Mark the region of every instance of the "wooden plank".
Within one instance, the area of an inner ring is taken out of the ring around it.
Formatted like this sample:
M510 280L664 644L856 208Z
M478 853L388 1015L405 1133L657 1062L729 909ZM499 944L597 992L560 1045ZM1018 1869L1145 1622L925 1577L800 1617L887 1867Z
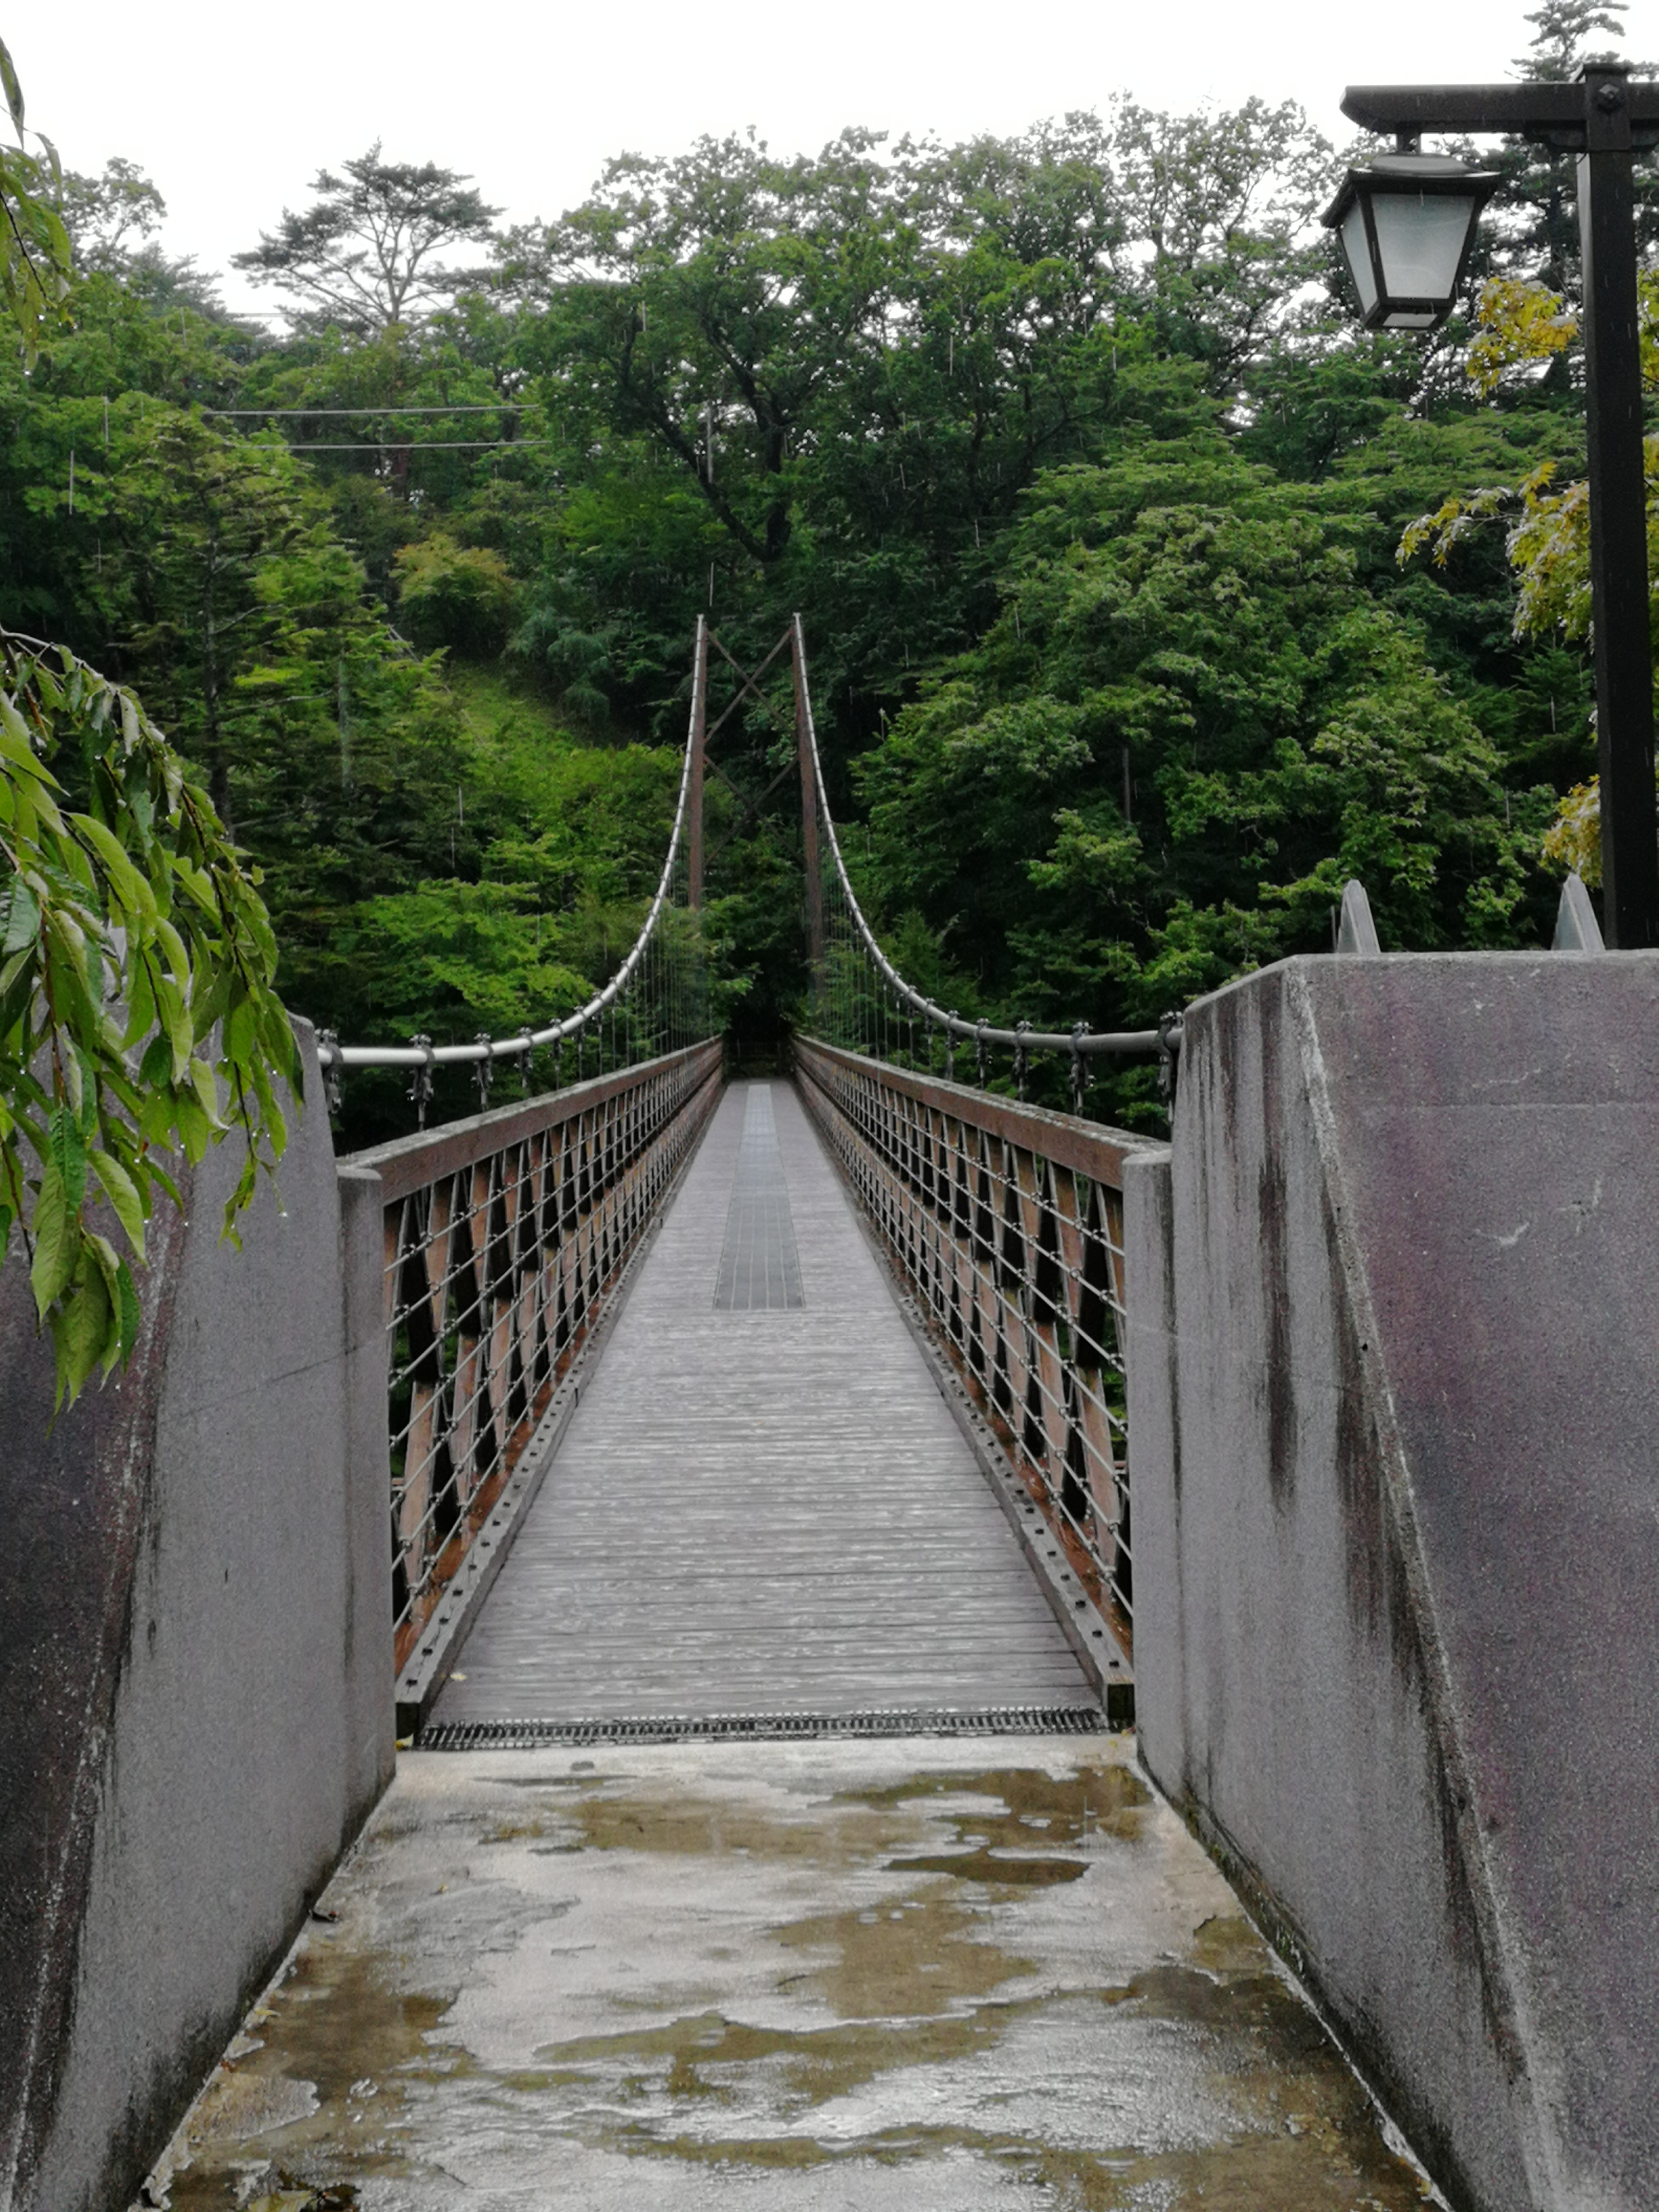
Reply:
M751 1087L732 1086L668 1218L483 1613L434 1714L435 1722L1090 1703L1092 1693L887 1291L842 1189L792 1087L766 1085L799 1264L800 1307L726 1310L715 1304Z

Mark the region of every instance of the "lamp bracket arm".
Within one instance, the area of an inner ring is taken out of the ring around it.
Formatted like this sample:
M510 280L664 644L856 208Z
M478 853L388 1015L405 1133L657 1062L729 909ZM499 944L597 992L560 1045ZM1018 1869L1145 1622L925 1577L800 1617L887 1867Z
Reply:
M1344 114L1363 128L1386 134L1437 132L1498 133L1539 140L1570 150L1621 139L1626 146L1647 147L1659 141L1659 80L1630 80L1614 65L1594 65L1581 81L1568 82L1516 82L1462 86L1358 86L1347 88L1341 104Z

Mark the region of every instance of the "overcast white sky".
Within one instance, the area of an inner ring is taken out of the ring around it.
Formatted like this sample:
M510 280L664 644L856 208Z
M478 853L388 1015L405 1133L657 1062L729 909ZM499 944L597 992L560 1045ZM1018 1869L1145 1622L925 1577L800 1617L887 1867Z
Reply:
M1226 0L967 0L950 9L913 0L848 0L794 10L775 0L671 6L664 0L489 1L334 0L302 8L198 0L61 0L5 21L33 125L53 136L68 166L90 172L120 153L151 174L170 205L166 246L221 270L288 206L304 205L313 173L382 138L388 158L436 161L466 173L514 219L554 216L579 201L613 151L678 151L698 136L752 125L781 153L815 149L848 124L957 138L981 131L1010 132L1068 108L1097 106L1118 89L1175 112L1261 95L1299 100L1329 136L1346 136L1338 104L1346 83L1497 79L1527 44L1526 0L1386 0L1386 4ZM1639 58L1659 49L1659 0L1634 0L1625 49ZM233 305L271 308L231 271L223 289Z

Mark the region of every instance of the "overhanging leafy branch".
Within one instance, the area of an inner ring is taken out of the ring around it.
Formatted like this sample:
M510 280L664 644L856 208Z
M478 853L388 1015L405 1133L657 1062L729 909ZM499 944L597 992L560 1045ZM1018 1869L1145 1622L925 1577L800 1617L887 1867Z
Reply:
M224 1212L227 1234L287 1144L279 1082L300 1096L301 1068L289 1018L272 987L277 951L257 884L183 760L131 696L66 651L0 631L0 1254L17 1226L28 1255L35 1306L55 1338L60 1399L131 1353L140 1316L131 1263L143 1261L156 1189L179 1202L172 1169L234 1132L244 1144L244 1164ZM120 1229L125 1255L94 1224L100 1200Z

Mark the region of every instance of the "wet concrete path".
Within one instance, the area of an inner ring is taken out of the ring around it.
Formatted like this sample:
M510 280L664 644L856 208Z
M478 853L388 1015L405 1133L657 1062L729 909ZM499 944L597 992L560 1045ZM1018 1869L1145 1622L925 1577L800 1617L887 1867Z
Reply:
M1423 2201L1415 2172L1388 2150L1363 2094L1241 1917L1230 1890L1138 1772L1127 1739L1022 1736L412 1755L325 1902L338 1921L313 1924L191 2117L152 2195L178 2209L369 2212L1400 2212Z

